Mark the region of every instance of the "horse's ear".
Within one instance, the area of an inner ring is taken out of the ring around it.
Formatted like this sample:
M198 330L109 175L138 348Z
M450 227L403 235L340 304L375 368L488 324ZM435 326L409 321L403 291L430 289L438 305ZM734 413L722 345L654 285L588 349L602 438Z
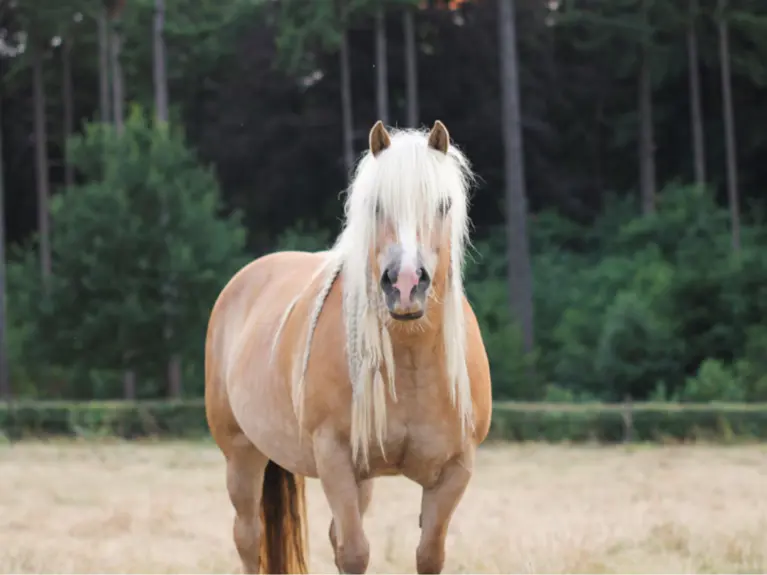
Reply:
M436 120L430 132L428 139L428 146L445 154L446 154L449 146L449 134L447 129L441 121Z
M391 140L389 135L382 121L378 120L372 128L369 134L369 145L371 153L376 156L381 152L389 147Z

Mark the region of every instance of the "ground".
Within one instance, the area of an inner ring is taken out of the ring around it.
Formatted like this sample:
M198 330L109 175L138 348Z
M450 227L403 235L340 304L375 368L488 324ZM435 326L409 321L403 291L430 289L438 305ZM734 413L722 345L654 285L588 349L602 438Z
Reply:
M767 445L743 447L581 447L518 445L485 447L478 458L476 474L454 518L448 539L446 572L634 572L767 572ZM0 446L0 572L240 573L231 535L232 510L225 489L223 459L213 444L169 443L97 442L24 443ZM372 552L369 572L412 572L418 536L419 488L401 478L378 479L372 505L365 522ZM317 481L309 481L311 564L313 572L334 573L327 530L330 514Z

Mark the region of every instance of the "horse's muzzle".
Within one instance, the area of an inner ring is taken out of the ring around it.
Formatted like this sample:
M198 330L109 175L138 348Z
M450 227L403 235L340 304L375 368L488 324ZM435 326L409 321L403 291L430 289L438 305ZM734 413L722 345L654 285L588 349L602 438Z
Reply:
M380 280L380 285L384 295L387 307L393 319L401 321L407 321L419 319L425 314L426 295L431 282L428 272L423 267L415 268L406 266L400 267L394 263L385 269Z

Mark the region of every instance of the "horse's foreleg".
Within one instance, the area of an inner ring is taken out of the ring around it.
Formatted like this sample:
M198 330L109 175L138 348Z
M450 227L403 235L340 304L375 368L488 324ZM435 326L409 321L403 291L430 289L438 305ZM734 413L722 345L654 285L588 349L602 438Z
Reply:
M336 565L341 573L365 573L369 560L369 543L364 533L362 522L362 492L356 481L348 446L341 443L333 436L315 438L314 447L318 475L333 516L330 535L334 543ZM367 503L369 503L370 487L366 487L368 494Z
M437 483L429 488L424 488L423 495L420 521L422 532L416 556L417 562L417 570L418 574L435 573L441 573L444 565L445 555L445 542L450 520L467 487L471 477L473 464L473 449L450 461L443 469Z
M358 500L360 515L363 517L368 508L372 498L373 479L368 479L359 483L358 488ZM341 573L341 568L338 564L337 556L337 537L335 531L335 521L331 520L329 528L329 537L336 559L336 566Z
M234 541L242 563L244 573L260 573L260 548L261 528L259 514L264 474L268 461L245 437L237 437L237 445L232 447L227 454L227 488L235 513L233 531Z

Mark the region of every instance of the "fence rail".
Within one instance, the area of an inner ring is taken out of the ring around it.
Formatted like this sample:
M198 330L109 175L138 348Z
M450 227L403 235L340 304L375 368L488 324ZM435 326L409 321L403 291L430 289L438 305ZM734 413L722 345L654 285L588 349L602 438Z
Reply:
M691 441L702 440L720 442L767 440L767 404L711 403L707 404L655 403L579 404L510 402L494 402L490 438L498 440L521 441L579 442L592 441L606 443ZM195 438L209 435L203 399L195 398L182 400L116 401L19 401L0 403L0 434L12 440L28 437L72 436L79 437L116 436L126 438L152 437L175 438Z

